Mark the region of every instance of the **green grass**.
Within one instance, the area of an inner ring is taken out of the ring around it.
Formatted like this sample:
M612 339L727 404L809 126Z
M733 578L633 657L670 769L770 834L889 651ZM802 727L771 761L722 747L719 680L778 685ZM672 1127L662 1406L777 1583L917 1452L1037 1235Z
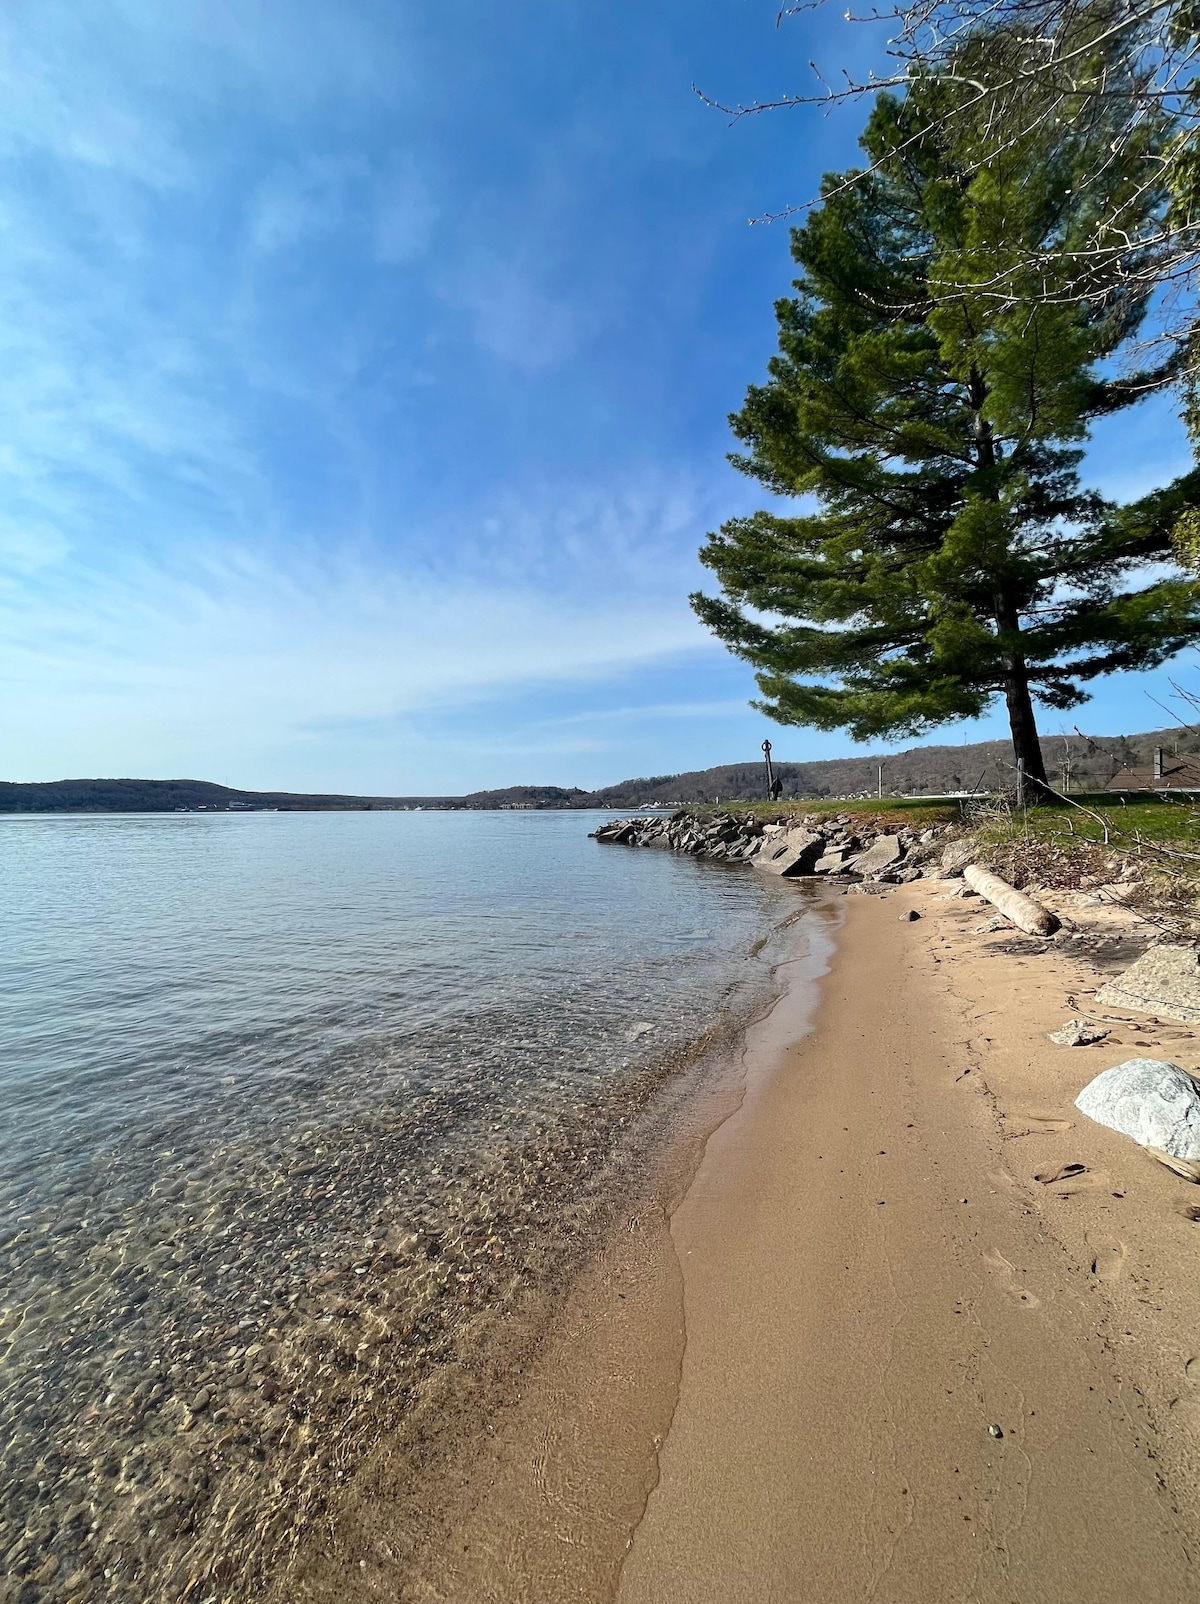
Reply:
M1200 799L1129 793L1073 793L1071 803L1050 801L1021 813L989 816L987 799L979 798L978 816L957 801L903 798L877 800L789 799L778 802L731 802L727 804L696 804L687 810L701 817L728 812L751 816L767 821L789 818L849 815L881 823L919 828L952 823L973 824L983 840L1008 839L1016 835L1048 839L1079 839L1103 844L1106 824L1111 846L1120 846L1143 841L1200 845Z
M752 816L764 821L806 817L826 818L841 814L920 829L933 825L958 821L961 815L958 804L915 798L886 799L844 801L833 799L786 799L779 802L731 802L727 804L694 804L686 810L699 816L728 813Z
M1063 802L1005 816L979 817L974 830L981 860L1015 885L1087 889L1117 881L1129 888L1120 895L1130 906L1141 907L1153 923L1181 939L1192 941L1200 931L1197 910L1200 897L1200 805L1189 800L1156 797L1134 792L1124 795L1073 796L1076 807Z
M1039 837L1074 837L1103 844L1106 825L1111 845L1135 844L1137 840L1191 845L1200 842L1200 800L1151 796L1141 793L1074 794L1071 799L1076 805L1057 803L1036 807L1003 823L1005 834L1017 828ZM994 827L982 822L983 833Z

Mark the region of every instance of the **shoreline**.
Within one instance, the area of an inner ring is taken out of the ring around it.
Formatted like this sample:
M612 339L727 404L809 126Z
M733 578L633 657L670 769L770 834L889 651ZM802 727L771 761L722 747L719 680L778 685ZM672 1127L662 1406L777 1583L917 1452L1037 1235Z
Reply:
M276 1601L463 1597L504 1599L514 1566L540 1576L555 1599L574 1597L602 1574L614 1587L625 1552L624 1534L641 1515L656 1453L654 1437L666 1431L678 1369L678 1282L667 1229L670 1214L686 1192L710 1134L741 1100L744 1039L772 1015L781 997L780 965L793 962L825 915L810 894L786 897L748 953L748 960L766 966L758 983L741 980L682 1061L660 1065L654 1096L641 1106L602 1175L593 1176L594 1227L576 1241L576 1260L491 1308L469 1351L448 1355L444 1372L431 1376L397 1430L378 1421L374 1447L330 1503L326 1516L276 1575L266 1598ZM581 1375L593 1384L578 1394L579 1410L563 1412L562 1378ZM528 1559L512 1559L513 1542Z
M1040 1009L1060 1024L1053 974L1012 1008L1015 968L1034 959L980 951L973 909L925 886L851 903L813 1035L786 1050L776 1071L709 1145L708 1164L671 1224L685 1279L689 1342L676 1419L661 1456L661 1482L634 1537L617 1596L621 1604L698 1604L730 1597L960 1604L960 1600L1122 1604L1133 1598L1195 1595L1196 1502L1171 1440L1181 1435L1143 1403L1154 1356L1188 1331L1184 1311L1144 1330L1145 1354L1118 1344L1120 1269L1130 1252L1116 1226L1158 1212L1166 1188L1143 1153L1082 1119L1063 1096L1062 1079L1081 1085L1111 1058L1039 1042ZM1088 1184L1049 1192L1031 1173L1082 1158ZM921 923L900 923L900 908L924 912Z
M381 1474L422 1483L525 1371L567 1288L641 1184L672 1111L773 993L765 933L797 905L792 895L682 863L614 870L558 824L558 855L524 855L520 896L507 859L492 877L502 916L532 903L523 939L499 952L500 926L479 887L482 865L456 880L425 861L425 880L396 876L400 910L433 883L450 932L430 948L393 940L388 961L357 972L328 925L317 942L316 976L333 975L319 1019L306 999L297 1009L301 1033L258 1028L258 1012L276 999L265 975L217 952L217 977L236 969L234 996L254 1009L248 1052L233 1026L195 1066L168 1062L184 1095L156 1101L161 1054L144 1053L154 1078L119 1083L114 1137L94 1119L78 1167L60 1143L56 1168L19 1155L2 1176L15 1203L0 1233L8 1275L0 1313L3 1548L10 1586L28 1598L226 1604L245 1597L297 1597L291 1581L347 1493ZM55 1132L56 1091L30 1075L34 1160ZM215 952L168 947L167 979L190 981ZM426 992L420 969L438 958L445 985L411 1017ZM307 933L280 990L309 973ZM364 973L380 1013L361 1018ZM153 1040L190 1040L176 1022ZM361 1557L350 1533L354 1585ZM142 1027L135 999L123 1017Z
M825 971L831 905L807 895L761 939L774 945L771 968L779 983L771 999L662 1091L632 1154L624 1156L625 1191L614 1201L608 1229L568 1282L547 1289L539 1311L526 1310L497 1341L480 1415L463 1433L462 1411L435 1404L428 1424L432 1436L449 1427L448 1451L434 1454L419 1487L408 1472L405 1446L385 1441L333 1511L326 1537L297 1558L270 1597L279 1601L364 1599L496 1601L611 1597L657 1472L657 1451L671 1424L685 1342L681 1282L669 1224L703 1161L707 1143L742 1102L751 1065L747 1047L789 1005L794 1027L803 1028L816 1007L816 977Z
M403 1573L373 1559L358 1591L333 1578L292 1595L553 1604L714 1604L732 1598L930 1604L1126 1604L1133 1597L1194 1595L1200 1534L1200 1359L1190 1345L1200 1322L1188 1188L1134 1145L1087 1121L1070 1106L1078 1089L1133 1041L1200 1068L1193 1033L1128 1017L1106 1044L1058 1049L1045 1038L1103 977L1073 948L995 938L978 925L980 904L949 900L945 884L925 882L824 906L842 925L815 1015L796 987L747 1032L742 1091L718 1109L676 1194L626 1223L584 1275L495 1428L453 1466L457 1489L440 1534ZM1083 1162L1084 1176L1047 1186L1034 1177Z

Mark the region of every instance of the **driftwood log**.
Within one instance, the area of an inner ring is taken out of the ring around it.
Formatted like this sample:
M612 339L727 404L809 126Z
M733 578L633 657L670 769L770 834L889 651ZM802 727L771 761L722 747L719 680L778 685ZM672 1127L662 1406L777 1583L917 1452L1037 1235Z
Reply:
M970 864L963 869L963 879L969 886L994 905L1002 914L1027 933L1042 936L1050 936L1060 928L1060 920L1041 903L1010 885L998 876L976 864Z

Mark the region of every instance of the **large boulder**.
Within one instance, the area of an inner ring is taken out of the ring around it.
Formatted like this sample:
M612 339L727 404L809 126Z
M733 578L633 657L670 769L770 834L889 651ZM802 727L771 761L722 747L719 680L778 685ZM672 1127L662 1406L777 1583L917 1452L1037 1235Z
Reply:
M1200 1085L1189 1073L1169 1062L1146 1058L1133 1058L1101 1073L1082 1090L1074 1105L1091 1120L1129 1136L1144 1146L1154 1147L1179 1159L1200 1160Z
M823 836L803 828L797 828L773 839L769 839L753 860L755 867L788 877L812 874L818 861L825 853L827 844Z
M1097 994L1097 1002L1104 1006L1146 1012L1189 1024L1200 1022L1200 955L1192 948L1160 946L1149 950L1120 976L1104 985Z
M947 879L960 877L965 867L974 861L977 849L973 842L955 841L947 844L942 851L940 863L940 878Z
M834 848L828 848L815 864L813 872L817 874L835 873L844 869L852 854L849 849L840 847Z
M632 841L636 833L636 827L634 821L615 821L614 823L600 826L594 834L594 838L601 842L620 844L626 844Z
M891 869L903 859L905 852L904 846L897 835L885 835L877 838L870 848L856 859L853 866L856 872L867 878Z

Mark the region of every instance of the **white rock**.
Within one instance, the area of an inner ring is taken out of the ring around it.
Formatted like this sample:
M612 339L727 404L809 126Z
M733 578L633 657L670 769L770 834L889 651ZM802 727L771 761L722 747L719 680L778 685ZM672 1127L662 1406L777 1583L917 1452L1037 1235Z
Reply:
M1085 1019L1074 1018L1058 1030L1049 1034L1049 1039L1056 1044L1071 1047L1093 1045L1103 1040L1110 1034L1107 1030L1092 1026Z
M1200 1023L1200 956L1195 949L1161 945L1148 951L1120 976L1104 985L1097 994L1097 1003L1101 1006L1135 1010L1163 1016L1188 1024Z
M1096 1122L1127 1135L1144 1146L1152 1146L1181 1159L1200 1160L1200 1085L1188 1072L1169 1062L1147 1058L1134 1058L1101 1073L1082 1090L1074 1105L1084 1114Z

